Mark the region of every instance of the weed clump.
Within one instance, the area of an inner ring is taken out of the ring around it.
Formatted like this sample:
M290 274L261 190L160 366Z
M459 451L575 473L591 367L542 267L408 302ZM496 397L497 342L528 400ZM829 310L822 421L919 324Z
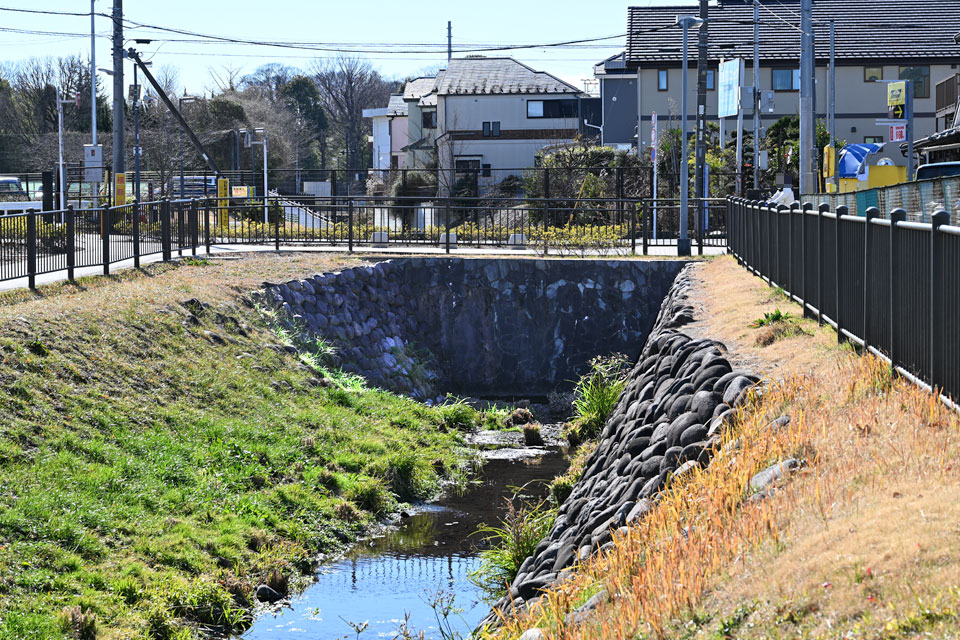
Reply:
M616 353L611 355L594 357L590 362L590 370L578 381L574 390L574 417L564 428L565 435L573 446L598 436L626 384L627 376L629 372L629 361L627 355Z
M538 423L530 423L523 426L523 434L524 444L527 446L544 446L544 440L541 431L541 425Z
M756 345L762 347L768 346L781 339L799 335L811 335L799 326L799 320L787 312L783 312L778 308L771 312L765 312L763 316L753 321L750 326L754 328L764 329L756 337Z
M519 568L549 531L556 518L557 510L546 501L532 502L516 494L512 499L506 499L507 513L498 526L482 526L477 532L490 547L480 552L480 566L468 576L469 580L483 591L486 599L492 602L504 594L518 573Z

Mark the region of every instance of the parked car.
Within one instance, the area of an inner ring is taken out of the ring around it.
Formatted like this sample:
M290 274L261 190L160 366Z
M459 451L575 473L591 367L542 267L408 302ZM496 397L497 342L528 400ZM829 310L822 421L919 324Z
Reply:
M8 177L0 176L0 196L5 200L12 201L27 198L27 194L18 178L14 177Z
M916 174L916 180L921 180L946 177L960 176L960 162L956 161L950 162L943 162L926 164L919 167Z

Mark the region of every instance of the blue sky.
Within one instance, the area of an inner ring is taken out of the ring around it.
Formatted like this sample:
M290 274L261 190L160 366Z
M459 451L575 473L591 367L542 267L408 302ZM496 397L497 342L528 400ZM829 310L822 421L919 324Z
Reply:
M255 40L338 43L391 44L378 48L391 52L363 53L385 76L402 77L442 64L446 58L446 22L452 20L454 47L466 45L490 45L543 43L609 36L625 33L627 5L697 4L680 0L635 0L631 2L605 0L540 2L497 0L467 2L357 0L309 2L302 0L239 0L229 1L181 0L125 0L124 17L137 22L209 34ZM246 74L262 64L277 62L307 69L315 58L335 54L236 44L202 44L183 42L161 42L138 46L157 68L168 66L178 69L180 89L195 94L216 88L210 72L224 76L226 67ZM582 79L591 77L591 64L623 49L623 37L604 42L602 47L527 49L505 53L536 68L553 73L580 86ZM89 37L57 36L0 32L0 65L36 56L89 55ZM17 14L0 10L0 28L24 29L89 34L89 17ZM0 7L89 12L89 0L0 0ZM109 18L97 17L97 67L109 67ZM185 37L140 29L128 31L128 37ZM96 0L96 12L110 13L113 0ZM409 48L419 53L395 53L396 43L417 43ZM106 76L100 80L109 89Z

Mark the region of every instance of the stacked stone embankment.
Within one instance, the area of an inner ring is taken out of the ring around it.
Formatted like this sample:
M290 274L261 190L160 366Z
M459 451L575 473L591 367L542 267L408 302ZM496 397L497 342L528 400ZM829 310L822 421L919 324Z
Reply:
M332 344L344 369L364 376L370 384L426 400L444 392L466 395L542 395L572 385L594 355L621 352L635 357L654 323L660 304L684 262L676 261L417 258L401 258L280 284L265 283L262 303L278 310L304 338L320 337Z
M494 606L505 611L522 610L546 588L565 577L575 564L612 547L612 533L638 521L651 509L665 485L695 467L709 465L715 440L737 406L759 379L755 376L732 368L722 344L708 339L694 339L678 330L694 319L694 310L687 300L692 281L688 270L680 273L662 305L659 316L623 391L576 486L559 509L558 516L551 530L522 565L507 595ZM495 625L497 618L492 613L483 623Z

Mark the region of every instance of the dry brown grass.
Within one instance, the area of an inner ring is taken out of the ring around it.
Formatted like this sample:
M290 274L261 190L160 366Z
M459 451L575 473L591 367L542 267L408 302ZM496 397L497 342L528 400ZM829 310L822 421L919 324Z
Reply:
M116 275L84 277L75 284L63 282L42 286L35 292L23 289L0 293L0 327L16 317L53 317L80 312L99 314L111 314L146 305L158 308L194 297L210 303L230 301L261 286L264 281L278 282L365 263L382 258L336 254L282 252L278 253L251 253L209 257L206 265L190 266L184 262L154 263L137 270L123 270Z
M724 258L699 269L705 292L716 285L723 293L698 296L706 318L693 331L725 340L736 358L770 375L768 390L741 410L736 428L725 439L740 438L740 449L720 456L708 470L685 478L666 493L646 519L622 538L610 554L584 565L572 580L553 590L535 610L507 623L500 637L511 638L530 627L542 627L550 638L700 637L705 638L899 638L955 636L960 625L960 508L955 497L960 486L960 420L930 394L891 376L884 362L837 347L834 332L806 324L811 334L784 338L766 347L758 346L749 323L769 304L785 305L784 299L771 300L765 285ZM807 464L763 501L749 501L748 480L756 471L786 457L801 457ZM582 625L566 624L565 615L601 588L617 596ZM769 422L785 412L793 417L788 428L768 429ZM800 315L799 307L790 304L790 313Z

